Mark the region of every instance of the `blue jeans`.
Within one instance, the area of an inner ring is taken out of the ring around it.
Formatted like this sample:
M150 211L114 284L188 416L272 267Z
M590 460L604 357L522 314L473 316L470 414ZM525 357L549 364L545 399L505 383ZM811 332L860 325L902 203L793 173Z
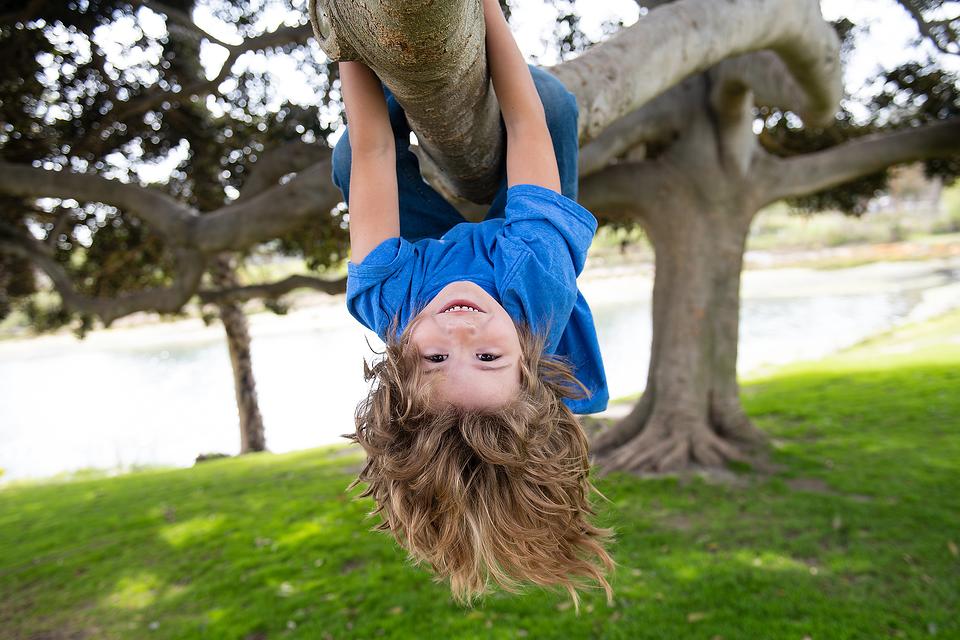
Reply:
M389 90L384 87L390 121L395 136L401 236L410 241L440 237L455 225L466 221L457 210L427 183L421 177L418 159L409 148L410 129L403 110ZM578 108L574 97L559 80L545 70L531 66L530 71L542 102L558 165L562 194L575 200L577 195L578 175ZM332 163L333 182L341 191L345 201L349 202L351 152L347 129L334 148ZM502 167L500 185L485 219L504 217L507 187L506 170Z

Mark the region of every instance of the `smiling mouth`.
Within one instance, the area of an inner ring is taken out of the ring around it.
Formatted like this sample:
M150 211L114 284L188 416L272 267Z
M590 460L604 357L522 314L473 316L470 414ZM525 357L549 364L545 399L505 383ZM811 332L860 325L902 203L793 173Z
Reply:
M437 314L458 313L486 313L484 311L471 301L463 300L455 300L450 303L440 310Z

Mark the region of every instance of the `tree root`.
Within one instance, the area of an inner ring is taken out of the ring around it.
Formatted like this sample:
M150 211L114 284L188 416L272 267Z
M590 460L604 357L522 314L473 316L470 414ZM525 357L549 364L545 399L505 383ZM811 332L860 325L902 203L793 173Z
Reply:
M769 444L769 437L767 433L758 429L746 414L737 398L735 402L722 404L718 403L713 403L711 414L711 422L716 425L716 432L723 438L734 441L751 449L763 449Z
M721 467L729 461L747 462L749 458L734 442L725 440L716 433L705 420L694 424L673 423L669 425L665 420L651 419L645 426L642 432L607 454L599 457L598 463L602 475L614 471L665 473L679 471L696 464L706 467Z
M625 417L612 426L597 433L590 442L591 453L595 456L600 456L628 442L639 433L643 428L649 413L649 401L645 395L631 412Z

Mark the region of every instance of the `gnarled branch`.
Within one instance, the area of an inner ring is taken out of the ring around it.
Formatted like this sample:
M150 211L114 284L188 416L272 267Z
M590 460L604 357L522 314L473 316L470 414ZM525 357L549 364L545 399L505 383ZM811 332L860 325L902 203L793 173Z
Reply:
M665 91L693 73L705 70L727 58L749 52L770 49L779 56L808 97L804 116L815 122L824 121L833 115L841 94L839 42L831 26L824 21L815 0L749 0L720 3L713 0L678 0L653 11L645 18L579 57L551 69L577 97L581 110L580 130L582 140L591 140L613 121Z
M760 205L786 198L810 194L837 186L896 164L938 157L960 156L960 118L952 118L945 121L883 133L867 135L822 151L786 158L779 158L763 152L757 152L754 170L755 180Z
M578 201L594 213L602 223L623 223L630 224L650 218L668 198L670 192L678 187L674 169L660 160L644 160L623 162L611 165L582 179L580 183Z
M31 238L5 234L0 237L0 250L28 259L40 268L50 279L66 307L72 310L98 316L107 327L116 319L140 311L149 311L161 313L173 313L179 311L196 290L204 270L205 261L203 256L197 252L180 249L177 256L177 272L172 286L167 288L154 288L109 298L88 296L80 293L75 289L67 272L52 256L49 247Z
M225 289L199 291L198 296L203 303L216 303L241 302L253 299L276 299L296 289L307 288L333 295L345 292L346 288L346 278L342 278L330 280L304 275L297 274L272 283L262 283Z
M253 166L250 174L243 184L240 197L244 200L256 195L276 185L283 176L301 171L310 166L324 161L329 167L330 150L325 144L319 143L309 144L299 140L295 140L265 150Z
M109 179L93 174L82 174L65 170L57 171L43 169L23 164L0 162L0 192L10 195L26 197L53 197L96 202L116 206L135 215L174 244L186 244L190 231L190 227L197 217L196 211L173 198L155 189Z
M937 49L943 53L951 55L960 55L960 49L954 41L954 50L949 49L949 44L945 44L941 42L939 34L935 32L939 29L946 31L949 37L951 30L952 23L958 19L931 22L924 17L922 8L918 3L913 0L898 0L899 4L910 14L916 24L921 35L931 42Z

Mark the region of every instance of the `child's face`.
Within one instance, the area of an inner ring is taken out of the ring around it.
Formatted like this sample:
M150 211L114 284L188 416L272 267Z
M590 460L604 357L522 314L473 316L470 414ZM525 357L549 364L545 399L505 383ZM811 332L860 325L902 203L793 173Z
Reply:
M444 287L416 317L410 338L420 357L419 362L426 374L439 376L434 387L439 399L464 408L490 408L505 405L519 394L521 346L515 324L500 304L475 283L458 281Z

